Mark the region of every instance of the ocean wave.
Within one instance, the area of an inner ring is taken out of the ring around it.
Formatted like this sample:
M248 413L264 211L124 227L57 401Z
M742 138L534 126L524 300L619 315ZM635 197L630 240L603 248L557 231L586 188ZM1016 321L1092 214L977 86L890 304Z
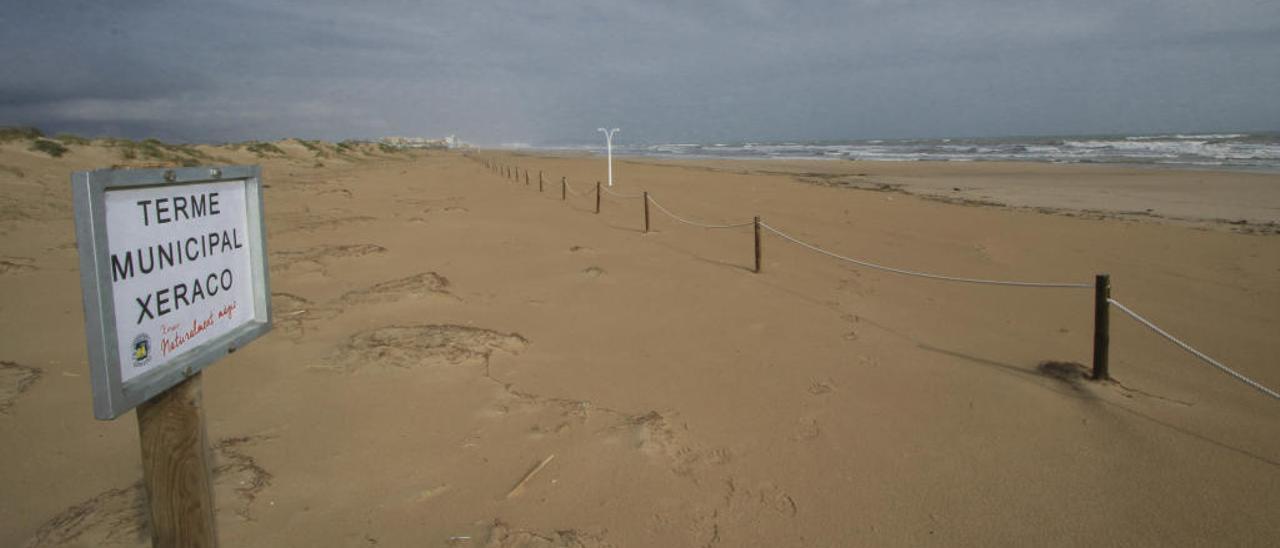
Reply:
M1237 139L1248 136L1248 134L1236 133L1231 133L1227 134L1171 134L1147 136L1128 136L1123 139L1133 141L1169 139L1190 140L1212 140Z
M1280 134L1216 133L1181 133L1155 135L1068 137L1021 137L1017 138L865 140L797 142L681 143L637 144L614 146L615 153L648 156L766 159L832 159L882 161L1027 161L1056 163L1131 164L1231 168L1280 171ZM604 146L588 146L571 148L605 154Z

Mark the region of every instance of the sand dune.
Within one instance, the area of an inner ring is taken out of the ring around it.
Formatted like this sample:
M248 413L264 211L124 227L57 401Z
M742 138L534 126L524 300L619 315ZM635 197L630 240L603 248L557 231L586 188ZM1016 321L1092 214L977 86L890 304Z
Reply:
M208 370L204 381L221 541L225 546L760 546L1068 544L1269 545L1280 531L1280 404L1213 370L1124 318L1113 315L1112 382L1089 382L1092 291L952 284L857 268L767 235L762 273L754 274L751 227L708 231L651 211L651 232L644 234L642 201L606 195L596 216L594 196L559 196L559 177L586 192L603 173L599 159L486 152L483 157L530 170L531 183L506 179L460 153L343 152L334 145L288 141L275 148L193 147L205 157L264 165L276 330ZM1089 282L1097 271L1112 273L1116 297L1268 386L1279 386L1280 250L1270 228L1280 205L1280 177L1269 175L1036 165L893 165L845 162L740 162L625 159L616 166L619 195L649 191L675 213L714 224L748 221L754 216L827 249L900 267L982 278ZM15 141L0 145L0 440L0 544L20 546L145 546L136 427L131 415L106 424L92 420L67 178L70 171L133 162L109 144L74 145L56 160Z

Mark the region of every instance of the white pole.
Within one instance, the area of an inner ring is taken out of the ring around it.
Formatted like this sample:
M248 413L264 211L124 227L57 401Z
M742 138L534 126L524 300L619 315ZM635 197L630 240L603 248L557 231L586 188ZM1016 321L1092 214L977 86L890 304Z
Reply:
M611 141L614 134L621 130L618 128L614 128L610 130L606 130L605 128L598 128L598 131L605 133L606 137L608 172L608 186L613 187L612 168L612 156L611 152L612 146Z

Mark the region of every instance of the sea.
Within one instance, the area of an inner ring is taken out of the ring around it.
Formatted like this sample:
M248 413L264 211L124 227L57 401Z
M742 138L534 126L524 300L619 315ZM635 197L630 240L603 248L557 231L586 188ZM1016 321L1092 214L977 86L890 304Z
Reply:
M831 159L857 161L937 161L960 162L989 161L1019 161L1092 164L1119 164L1280 172L1280 133L1175 133L1171 134L1136 135L975 138L838 140L834 141L619 144L614 146L614 154L665 157L757 159ZM542 149L583 151L604 154L606 147L602 146L536 147Z

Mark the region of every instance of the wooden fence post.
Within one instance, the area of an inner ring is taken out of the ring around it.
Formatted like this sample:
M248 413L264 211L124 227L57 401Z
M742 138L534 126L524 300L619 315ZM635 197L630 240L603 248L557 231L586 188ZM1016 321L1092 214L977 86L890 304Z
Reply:
M543 192L543 173L540 169L538 178L539 182L539 193Z
M595 213L598 214L600 213L601 197L601 184L598 180L596 184L595 209Z
M650 231L650 220L649 201L648 192L644 191L642 197L644 204L644 232L647 233Z
M217 546L209 453L202 403L201 373L197 373L136 408L141 448L144 483L149 503L152 546L213 547Z
M1109 379L1109 299L1111 295L1111 290L1109 274L1098 274L1095 278L1095 305L1092 380L1099 380Z
M526 185L526 186L530 184L529 173L528 169L526 169L524 175L524 181Z
M562 186L562 191L561 196L563 202L566 198L566 190L567 186L566 179L563 175L561 180Z
M755 216L753 221L754 233L754 254L755 258L754 273L760 273L762 269L762 254L761 243L760 220L760 216Z

